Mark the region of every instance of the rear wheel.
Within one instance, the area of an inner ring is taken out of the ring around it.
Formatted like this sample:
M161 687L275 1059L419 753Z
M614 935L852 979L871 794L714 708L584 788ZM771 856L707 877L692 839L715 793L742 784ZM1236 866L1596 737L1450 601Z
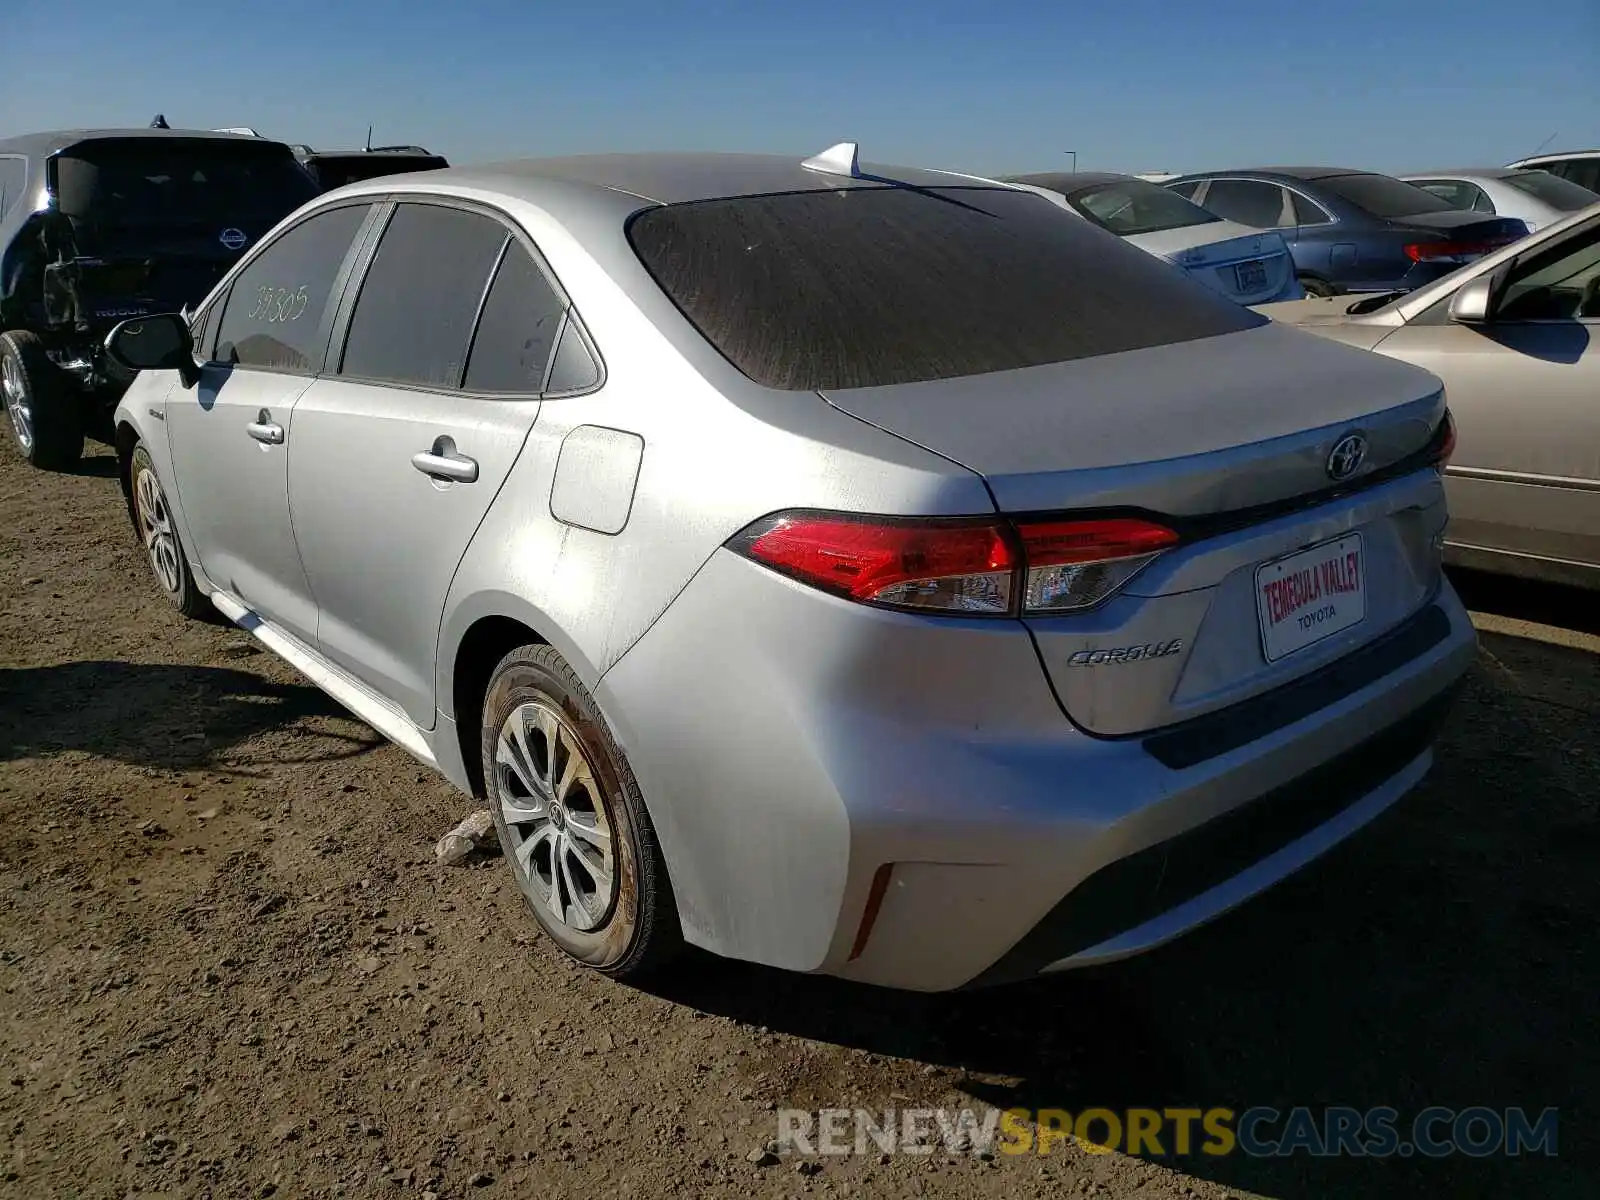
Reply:
M160 481L149 453L141 444L132 451L129 463L130 501L135 526L144 544L153 575L168 601L182 616L194 619L209 619L213 611L209 601L197 586L187 560Z
M1336 289L1326 281L1310 276L1299 276L1299 280L1308 296L1327 298L1337 294Z
M638 786L593 699L554 648L530 644L507 653L493 673L484 704L481 745L484 786L502 847L530 910L554 942L569 956L606 974L633 979L665 965L681 947L681 929L662 857Z
M50 361L38 336L25 331L10 331L0 335L0 387L14 443L25 460L42 470L68 470L77 464L83 455L84 431L76 396L56 365Z

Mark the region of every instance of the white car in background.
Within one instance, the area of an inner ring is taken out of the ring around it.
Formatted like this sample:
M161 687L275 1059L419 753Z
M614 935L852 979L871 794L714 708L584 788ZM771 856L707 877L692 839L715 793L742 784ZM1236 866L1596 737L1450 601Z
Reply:
M1175 265L1199 281L1241 304L1250 305L1301 299L1304 294L1286 243L1278 232L1250 227L1221 218L1173 191L1134 176L1108 172L1051 172L1003 177L1003 181L1044 196L1071 213L1088 220L1153 255Z
M1523 220L1531 233L1600 201L1600 194L1543 169L1496 168L1465 168L1408 174L1399 177L1450 202L1458 209L1494 214Z

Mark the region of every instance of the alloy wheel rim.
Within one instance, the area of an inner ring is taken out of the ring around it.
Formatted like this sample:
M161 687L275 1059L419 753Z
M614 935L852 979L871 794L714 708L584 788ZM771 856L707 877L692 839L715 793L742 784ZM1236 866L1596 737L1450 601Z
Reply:
M182 580L176 538L173 532L170 514L157 478L152 470L145 468L139 471L135 483L136 506L140 529L153 570L158 580L169 594L178 594Z
M573 726L550 704L536 700L518 706L503 722L496 741L496 782L500 812L514 844L513 865L521 881L548 918L580 934L595 931L609 918L618 893L614 827L603 799L595 768Z
M30 451L33 443L32 415L20 363L14 354L6 354L0 360L0 390L4 396L5 407L19 444L25 452Z

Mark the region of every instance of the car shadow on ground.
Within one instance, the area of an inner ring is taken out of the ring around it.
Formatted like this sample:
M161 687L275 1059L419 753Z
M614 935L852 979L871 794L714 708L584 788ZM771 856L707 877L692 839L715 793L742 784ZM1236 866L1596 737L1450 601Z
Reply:
M182 770L216 766L233 747L259 734L311 717L344 717L355 727L349 732L319 730L319 740L334 740L313 757L324 759L350 758L381 745L383 740L315 686L277 683L246 671L221 667L88 661L32 668L0 669L0 762L76 751L141 766Z
M1486 632L1482 658L1437 746L1435 767L1423 785L1349 842L1248 906L1144 958L1007 989L942 996L905 995L699 957L652 989L673 1000L805 1037L955 1068L967 1095L1002 1108L1255 1108L1394 1108L1401 1137L1427 1107L1559 1110L1557 1157L1255 1157L1145 1156L1230 1188L1295 1197L1591 1195L1600 1149L1584 1118L1595 1114L1600 1042L1593 1034L1594 995L1600 994L1600 875L1593 867L1600 854L1600 654ZM797 1107L845 1105L845 1096L793 1097ZM1282 1121L1261 1127L1267 1137L1282 1134Z
M106 454L87 455L70 469L70 473L84 477L103 478L115 478L118 474L118 460L114 455Z

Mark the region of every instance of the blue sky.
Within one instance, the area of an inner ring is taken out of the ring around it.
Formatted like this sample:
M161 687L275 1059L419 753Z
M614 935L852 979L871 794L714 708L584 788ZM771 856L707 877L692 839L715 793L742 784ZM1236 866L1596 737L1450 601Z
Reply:
M175 126L252 125L268 136L329 147L359 145L371 121L377 142L418 142L460 161L597 151L717 149L810 153L840 139L860 140L864 160L993 172L1065 166L1072 148L1082 168L1184 170L1292 161L1387 169L1500 164L1532 151L1553 133L1550 149L1600 146L1600 0L1275 0L1090 0L886 3L881 0L685 0L540 3L536 0L282 0L244 4L228 0L8 0L0 58L0 134L77 125L144 124L159 111Z

